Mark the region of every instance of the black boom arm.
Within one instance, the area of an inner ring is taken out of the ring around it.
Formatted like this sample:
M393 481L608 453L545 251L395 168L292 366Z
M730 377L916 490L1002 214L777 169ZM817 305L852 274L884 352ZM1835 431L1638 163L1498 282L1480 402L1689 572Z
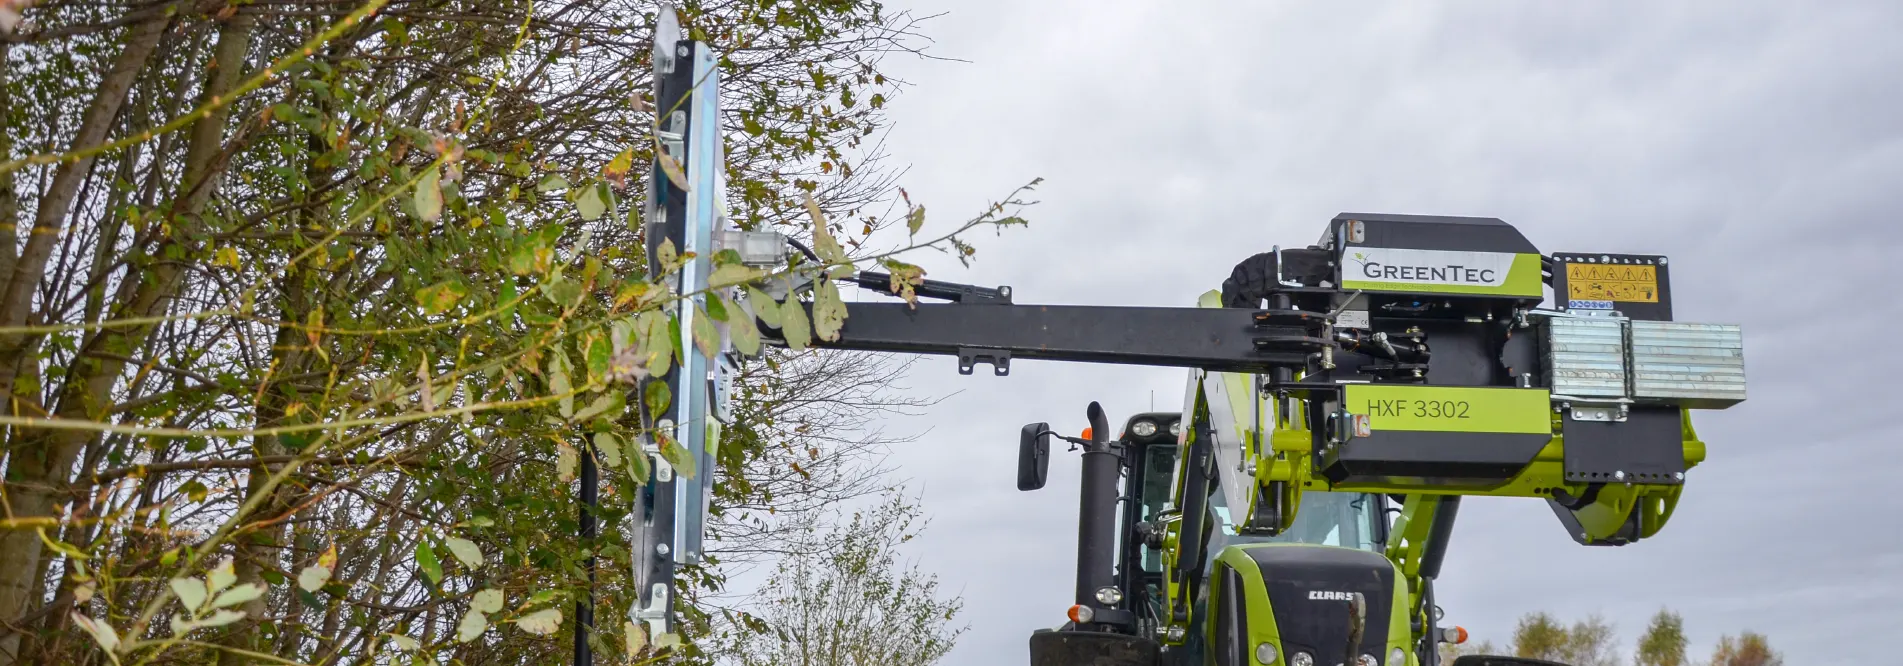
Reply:
M1289 348L1290 340L1313 341L1304 326L1275 323L1248 309L1114 306L1066 306L1000 303L982 301L954 303L845 303L847 315L836 341L815 341L816 346L839 349L958 356L960 373L970 374L976 362L990 362L999 376L1007 374L1011 358L1197 368L1221 372L1265 372L1273 368L1303 365L1309 351ZM768 337L778 337L778 331L766 329Z

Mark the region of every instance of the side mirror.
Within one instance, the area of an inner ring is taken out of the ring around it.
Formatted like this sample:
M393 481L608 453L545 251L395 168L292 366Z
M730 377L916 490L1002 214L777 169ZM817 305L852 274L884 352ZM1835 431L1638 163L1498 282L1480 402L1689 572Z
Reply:
M1465 655L1457 658L1453 661L1452 666L1568 666L1565 664L1546 660L1518 657L1482 655Z
M1024 425L1021 430L1018 466L1018 490L1025 491L1041 489L1047 481L1049 454L1049 443L1046 435L1050 434L1049 424L1041 422Z

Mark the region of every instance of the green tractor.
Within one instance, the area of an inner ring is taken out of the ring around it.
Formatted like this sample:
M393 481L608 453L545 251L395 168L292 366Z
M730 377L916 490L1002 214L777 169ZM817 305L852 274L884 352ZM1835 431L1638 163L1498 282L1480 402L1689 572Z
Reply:
M1547 502L1570 537L1584 546L1622 546L1655 535L1671 517L1689 470L1706 457L1688 414L1694 409L1722 409L1743 400L1742 337L1736 326L1672 322L1663 256L1539 254L1504 222L1440 218L1343 216L1307 258L1281 252L1238 268L1229 285L1200 299L1203 308L1251 307L1259 296L1270 302L1259 321L1301 327L1312 317L1328 324L1260 344L1287 344L1318 333L1329 336L1303 367L1252 373L1191 369L1182 412L1132 415L1113 439L1101 406L1092 403L1085 437L1067 437L1038 422L1020 431L1019 487L1025 491L1043 486L1054 438L1083 451L1076 598L1063 627L1035 632L1030 641L1032 666L1439 666L1441 643L1464 640L1464 630L1442 629L1433 591L1459 504L1466 495L1538 498ZM1516 255L1489 265L1521 277L1475 274L1476 259L1353 247L1378 242L1414 248L1458 243ZM1573 298L1565 310L1535 309L1544 287L1562 295L1611 295L1632 303ZM1382 281L1448 275L1493 279L1490 287ZM1548 663L1498 655L1457 659L1458 666Z
M1213 591L1209 574L1197 575L1196 592L1223 622L1212 625L1207 614L1192 615L1187 626L1171 630L1169 580L1162 544L1165 524L1180 524L1182 513L1177 494L1183 486L1179 412L1155 412L1133 415L1107 448L1115 451L1117 489L1112 520L1080 520L1080 526L1098 522L1113 527L1115 538L1109 552L1079 551L1078 603L1069 609L1070 622L1060 629L1040 631L1033 639L1033 664L1315 664L1317 656L1343 651L1352 639L1357 646L1381 646L1387 658L1378 660L1369 648L1357 664L1431 664L1408 656L1417 648L1416 635L1451 641L1464 640L1456 630L1443 632L1431 626L1409 626L1407 589L1393 584L1403 576L1385 554L1391 528L1388 514L1399 509L1394 498L1379 493L1320 491L1305 492L1300 511L1289 528L1275 535L1245 534L1234 521L1222 494L1212 483L1202 505L1209 530L1205 542L1170 559L1199 558L1201 572L1217 572ZM1026 426L1021 443L1020 489L1041 488L1047 470L1049 427L1043 423ZM1249 624L1251 592L1269 603L1255 610L1260 619ZM1109 583L1085 574L1103 570L1107 563ZM1285 620L1273 611L1284 607L1298 612ZM1266 639L1250 642L1252 627ZM1230 654L1212 654L1210 646L1220 646ZM1071 651L1092 653L1087 661ZM1079 441L1102 429L1093 426ZM1362 607L1351 604L1359 591ZM1297 651L1282 660L1285 648Z

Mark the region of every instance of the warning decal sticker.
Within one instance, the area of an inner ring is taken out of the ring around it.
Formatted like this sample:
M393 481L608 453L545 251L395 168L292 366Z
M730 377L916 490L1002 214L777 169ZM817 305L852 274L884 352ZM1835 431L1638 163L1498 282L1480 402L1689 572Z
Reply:
M1656 267L1648 265L1596 264L1566 263L1568 300L1632 302L1658 303L1658 285Z

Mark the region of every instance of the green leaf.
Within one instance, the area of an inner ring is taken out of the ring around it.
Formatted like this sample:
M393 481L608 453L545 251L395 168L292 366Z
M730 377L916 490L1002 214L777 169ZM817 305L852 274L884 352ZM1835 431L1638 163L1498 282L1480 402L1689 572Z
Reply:
M228 557L221 561L220 565L209 573L208 580L208 590L213 594L219 593L233 584L236 580L235 565L232 558Z
M625 399L622 392L618 390L610 390L594 399L589 405L578 411L573 415L570 421L578 423L605 416L611 419L618 416L625 407Z
M762 274L760 270L739 264L730 264L720 266L711 273L708 279L710 288L719 288L746 283L759 278Z
M564 483L574 480L579 462L579 456L575 448L565 443L557 443L558 452L557 469L560 480Z
M529 275L536 271L538 245L533 240L525 239L520 241L512 250L509 259L509 268L512 274L519 276ZM512 298L514 291L514 287L511 283L509 290Z
M597 336L592 339L587 346L586 361L591 378L597 381L603 381L609 370L610 363L614 350L614 345L607 336Z
M658 421L666 412L671 403L671 390L665 382L657 381L650 381L644 389L643 402L651 418Z
M559 175L550 174L537 184L537 193L544 193L569 189L570 185L566 179Z
M697 458L686 446L670 437L661 439L661 456L675 469L675 473L681 478L694 478Z
M797 351L803 350L810 344L812 333L805 310L800 302L791 299L780 308L782 321L781 334L790 349Z
M445 537L445 543L457 560L467 567L472 568L480 568L484 562L483 555L479 547L473 542L457 537Z
M664 238L656 251L656 257L663 273L670 273L676 268L680 258L671 238Z
M621 467L621 446L617 437L610 432L598 432L593 435L593 442L608 467L613 468Z
M399 650L413 652L420 650L421 646L420 642L413 638L408 636L393 634L388 634L392 644L396 646Z
M434 315L442 313L452 307L463 298L467 296L468 290L459 280L450 279L418 290L415 294L415 299L427 315Z
M528 632L539 635L550 635L559 629L563 618L561 611L555 608L545 608L515 620L517 626Z
M735 307L733 311L740 311L740 316L730 317L728 324L728 332L733 344L734 348L744 355L751 357L759 354L761 347L761 337L755 323L754 318Z
M226 608L251 601L262 597L265 591L264 586L254 583L248 583L243 585L239 585L223 592L211 603L214 608Z
M925 220L925 208L922 204L911 209L907 215L907 226L910 235L915 236L919 232L923 225Z
M611 354L620 352L631 347L638 347L640 341L639 330L637 326L637 317L629 316L616 319L611 324L611 334L609 338L611 342Z
M500 611L504 604L504 595L500 590L490 589L485 589L474 594L471 604L471 609L485 614L494 613Z
M218 627L228 625L243 619L246 615L244 612L235 610L219 610L208 617L193 623L197 627Z
M201 608L208 595L206 584L197 578L176 578L169 581L170 587L186 609L194 612Z
M429 221L434 221L440 218L443 206L439 171L435 168L431 168L423 174L417 183L413 198L414 207L420 218Z
M432 584L440 584L443 577L441 566L427 539L419 539L415 554L415 560L422 572L428 577Z
M324 586L330 579L332 572L330 568L318 566L310 566L303 569L298 576L298 588L308 592L314 592Z
M599 184L595 186L582 189L575 203L579 214L585 220L593 221L599 218L608 207L609 203L608 199L610 195L606 191L606 184Z
M647 359L644 365L653 376L662 376L667 374L672 360L672 348L670 344L672 324L671 317L658 310L648 310L641 314L639 328L645 331L644 346L640 354Z
M760 321L773 328L780 328L782 323L780 304L763 291L749 284L745 289L747 296L747 303L752 312Z
M681 635L677 632L666 632L655 638L654 645L657 649L663 650L667 650L679 647L684 644Z
M729 318L727 300L724 294L716 291L710 294L704 303L707 315L715 321L725 323Z
M626 456L627 462L626 472L636 485L647 484L651 471L646 452L638 442L631 442L630 450Z
M571 417L574 412L574 399L572 395L566 395L573 391L568 372L568 364L565 353L559 347L550 356L548 367L550 394L564 396L559 399L559 408L561 415L565 418Z
M840 330L846 317L846 309L835 282L828 279L820 282L815 289L815 298L813 308L813 328L819 339L830 342L839 340Z
M710 316L696 305L695 315L692 319L693 341L703 357L713 359L718 355L721 345L721 337Z
M583 294L582 288L579 282L563 276L558 273L543 284L540 288L544 296L553 304L559 307L566 307L575 303Z
M463 617L458 626L456 640L462 643L466 643L480 637L488 627L488 620L484 614L472 607Z

